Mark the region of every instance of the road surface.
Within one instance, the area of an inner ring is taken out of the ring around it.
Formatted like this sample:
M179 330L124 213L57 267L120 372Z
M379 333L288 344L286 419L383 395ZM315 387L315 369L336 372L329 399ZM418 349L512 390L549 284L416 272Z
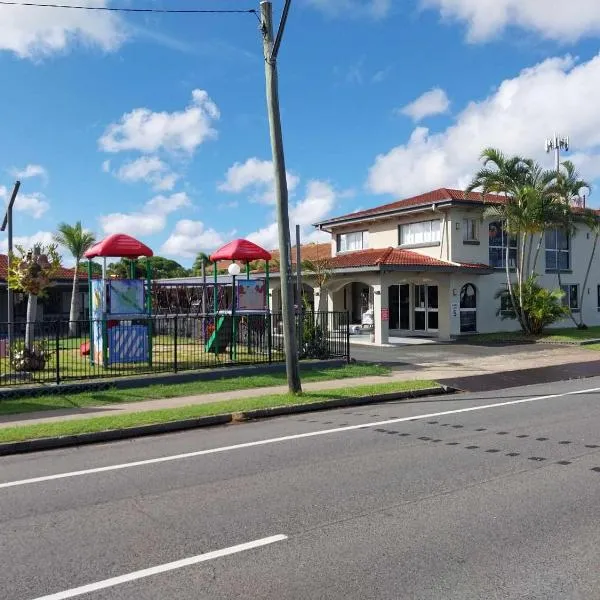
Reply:
M7 600L84 600L321 599L584 599L600 598L600 378L564 383L331 411L152 438L0 459L0 598Z

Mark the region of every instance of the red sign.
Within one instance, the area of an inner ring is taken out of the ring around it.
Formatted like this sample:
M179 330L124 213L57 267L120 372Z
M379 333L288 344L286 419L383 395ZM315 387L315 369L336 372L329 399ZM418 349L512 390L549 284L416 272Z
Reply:
M389 321L389 309L387 308L382 308L381 311L381 320L384 321Z

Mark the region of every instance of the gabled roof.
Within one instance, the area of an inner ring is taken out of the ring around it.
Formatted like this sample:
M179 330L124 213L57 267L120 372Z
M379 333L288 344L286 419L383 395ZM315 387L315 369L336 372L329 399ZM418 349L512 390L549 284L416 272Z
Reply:
M455 263L438 259L408 250L390 248L372 249L339 254L328 262L328 266L333 270L372 268L386 270L414 270L453 271L477 271L483 273L492 272L490 265L470 263Z
M504 196L488 194L484 198L480 192L465 193L463 190L459 190L447 188L439 188L439 189L419 195L369 209L344 215L323 221L314 225L321 227L355 221L388 214L398 213L407 210L420 208L438 204L455 203L466 203L476 205L480 205L486 203L501 203L505 201Z
M74 273L74 268L69 268L61 267L54 279L60 281L72 281ZM4 254L0 254L0 282L6 282L8 274L8 256ZM84 280L87 279L87 272L82 267L79 272L79 278Z

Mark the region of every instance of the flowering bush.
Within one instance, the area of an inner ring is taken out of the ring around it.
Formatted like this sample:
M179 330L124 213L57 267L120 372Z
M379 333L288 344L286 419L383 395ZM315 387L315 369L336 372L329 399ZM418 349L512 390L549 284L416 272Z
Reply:
M14 370L20 372L26 371L27 372L40 371L44 369L53 356L46 343L42 342L34 342L28 349L23 342L16 342L11 349L11 365Z

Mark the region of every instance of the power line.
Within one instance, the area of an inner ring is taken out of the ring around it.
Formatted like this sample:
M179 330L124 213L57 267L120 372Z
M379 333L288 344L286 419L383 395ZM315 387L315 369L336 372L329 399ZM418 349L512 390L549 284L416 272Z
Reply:
M256 9L171 9L149 8L112 7L100 6L68 5L49 3L41 3L0 0L0 5L10 6L43 8L66 9L93 11L124 12L133 13L152 13L175 14L251 14L258 15Z

